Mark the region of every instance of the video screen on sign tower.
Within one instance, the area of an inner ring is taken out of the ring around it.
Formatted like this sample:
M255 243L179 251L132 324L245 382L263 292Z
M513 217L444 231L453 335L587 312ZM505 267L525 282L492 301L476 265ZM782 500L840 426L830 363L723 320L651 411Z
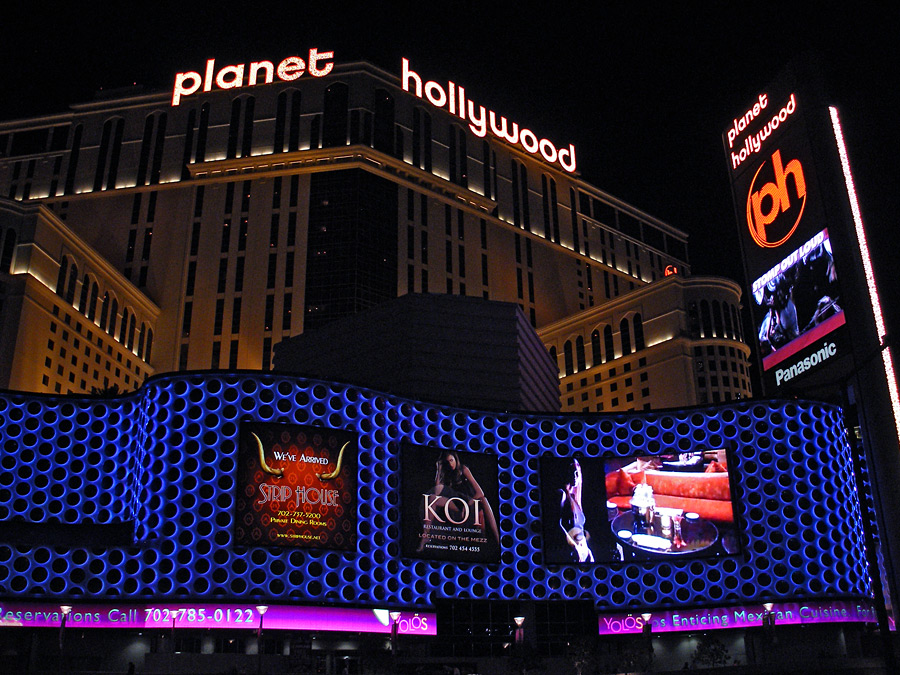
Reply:
M635 456L623 458L565 458L546 456L541 458L541 494L545 560L549 564L584 564L723 556L737 553L739 549L726 450L719 449L650 456Z
M752 282L757 334L764 370L769 370L843 325L845 321L831 243L827 229L823 229L787 256L778 266ZM809 359L814 362L807 369L818 364L822 357L814 353ZM826 344L823 348L829 358L831 348Z
M235 544L253 546L282 546L352 551L356 548L357 465L357 435L351 432L302 425L246 422L241 425L239 436L234 536Z
M488 454L405 444L401 446L401 549L405 557L456 562L497 563L500 559L500 543L498 521L499 497L497 457Z

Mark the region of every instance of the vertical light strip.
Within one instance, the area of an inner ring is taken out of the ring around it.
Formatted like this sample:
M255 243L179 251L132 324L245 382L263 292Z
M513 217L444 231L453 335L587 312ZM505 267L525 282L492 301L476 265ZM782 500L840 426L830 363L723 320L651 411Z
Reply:
M896 429L900 438L900 398L890 348L885 345L886 331L873 269L849 163L848 157L836 108L832 106L829 109L842 167L856 233L864 269L870 300L872 305L887 382Z

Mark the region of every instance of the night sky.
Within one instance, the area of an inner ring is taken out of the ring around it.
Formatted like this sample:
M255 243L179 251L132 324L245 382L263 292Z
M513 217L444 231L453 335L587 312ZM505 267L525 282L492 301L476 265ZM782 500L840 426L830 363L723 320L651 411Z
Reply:
M822 60L831 101L839 107L889 321L900 326L900 284L893 279L900 197L899 69L889 66L900 50L900 6L880 10L865 4L824 11L821 3L746 3L748 9L734 9L735 3L606 3L573 3L579 10L557 10L562 3L541 3L540 9L528 10L520 3L426 3L427 9L404 3L304 3L211 4L204 10L182 3L155 2L89 13L73 4L38 12L28 3L6 10L0 43L0 120L61 111L70 103L92 100L95 91L139 83L150 90L170 91L176 72L202 69L207 58L215 58L219 66L300 54L312 47L334 51L336 61L367 60L398 76L403 55L424 79L463 84L469 98L561 145L575 144L580 172L588 182L689 233L693 273L725 275L743 282L722 132L791 59L811 51Z

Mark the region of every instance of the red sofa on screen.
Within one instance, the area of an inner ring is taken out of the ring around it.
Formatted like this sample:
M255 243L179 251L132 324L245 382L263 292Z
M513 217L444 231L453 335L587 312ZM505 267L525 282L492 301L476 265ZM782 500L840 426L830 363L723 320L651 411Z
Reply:
M728 473L724 464L712 461L704 472L686 472L664 471L649 468L639 469L635 463L606 475L606 485L607 499L615 504L620 509L627 510L636 484L647 483L652 487L657 507L680 508L687 512L695 512L702 518L723 523L734 523L734 518Z

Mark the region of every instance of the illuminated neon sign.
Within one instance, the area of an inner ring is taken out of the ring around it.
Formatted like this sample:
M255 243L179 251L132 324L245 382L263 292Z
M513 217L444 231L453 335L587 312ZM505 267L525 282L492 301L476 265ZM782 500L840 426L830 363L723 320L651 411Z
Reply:
M334 64L330 61L334 56L333 52L319 52L317 48L311 48L306 61L298 56L291 56L282 60L277 66L269 61L252 62L247 65L243 64L226 66L216 71L214 58L207 60L203 75L194 71L176 73L172 98L172 106L179 106L182 97L191 95L202 89L203 93L211 91L214 87L222 90L273 83L275 77L284 82L292 81L301 77L305 71L314 77L323 77L332 71Z
M806 602L774 603L770 611L760 605L740 606L725 608L675 609L649 612L645 614L621 614L603 615L599 617L599 634L604 635L641 633L648 616L653 632L669 632L760 627L767 613L771 612L778 625L792 625L822 623L875 623L877 619L874 607L868 600L850 601L834 600L821 602L813 601Z
M754 190L756 180L765 163L760 164L749 187L746 205L746 216L751 236L756 244L764 248L777 248L787 241L796 230L801 220L806 203L806 182L801 162L797 159L792 159L784 166L780 150L775 149L772 158L774 180L765 184L758 190ZM799 203L799 211L792 225L782 237L774 240L769 237L768 226L774 224L780 214L785 214L791 210L792 204L787 183L787 176L793 177L795 195ZM763 204L768 204L764 213Z
M259 607L251 604L173 603L143 604L103 604L91 603L79 604L73 602L72 609L66 620L69 628L181 629L186 628L221 629L258 628L260 621ZM317 630L335 632L376 633L389 634L393 623L388 609L374 609L331 607L307 607L291 605L269 605L265 614L266 629L283 630ZM0 605L0 627L18 626L36 628L61 626L62 616L59 604L11 601L2 601ZM407 635L436 636L436 615L431 612L401 611L397 620L397 633Z
M552 164L557 163L567 172L574 172L576 168L575 147L571 143L567 148L557 149L553 143L546 139L539 139L530 129L522 128L515 122L509 123L507 119L466 98L465 89L449 80L445 87L434 81L423 82L423 78L409 68L409 59L402 58L402 89L420 98L426 98L433 106L450 111L449 113L469 122L469 127L476 136L484 138L488 132L502 141L521 146L528 153L540 157Z
M768 106L768 96L764 93L759 96L757 101L739 118L734 119L732 125L726 132L732 165L732 169L736 170L748 157L759 152L763 144L779 126L788 120L797 110L795 94L791 94L787 102L764 126L754 133L750 134L745 138L740 150L736 152L731 151L739 137L763 111Z

